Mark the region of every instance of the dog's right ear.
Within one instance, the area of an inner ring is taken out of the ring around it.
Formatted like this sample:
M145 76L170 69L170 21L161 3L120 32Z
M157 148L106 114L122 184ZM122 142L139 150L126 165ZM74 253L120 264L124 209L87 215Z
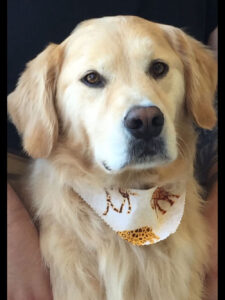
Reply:
M22 136L24 150L33 158L46 157L50 154L58 135L58 123L54 105L57 78L62 62L62 48L60 45L50 44L47 48L34 59L28 63L26 69L19 80L16 88L8 97L8 111L11 119L15 125L18 131Z
M217 119L213 104L215 94L217 87L217 64L210 50L208 49L204 45L185 33L181 30L172 26L160 24L160 26L164 31L165 36L172 47L180 57L183 62L186 88L186 108L192 118L199 127L207 129L212 129L215 125Z

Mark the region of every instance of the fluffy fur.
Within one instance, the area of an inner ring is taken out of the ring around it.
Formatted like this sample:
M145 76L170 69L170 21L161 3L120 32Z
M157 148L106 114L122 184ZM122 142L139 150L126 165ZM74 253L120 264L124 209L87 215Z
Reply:
M201 127L211 129L215 125L216 117L213 108L213 98L217 82L216 64L210 52L203 45L176 28L155 23L133 16L119 16L89 20L80 24L65 41L58 45L51 45L27 65L26 69L20 78L16 90L8 96L8 109L12 120L22 136L24 148L32 157L37 159L32 166L31 173L26 183L29 200L27 204L40 225L40 240L43 257L50 271L54 300L90 299L125 300L139 299L166 300L201 300L204 292L203 283L208 261L208 250L209 241L207 225L202 213L203 202L199 194L199 187L193 175L196 136L193 127L193 120ZM153 245L140 247L129 244L118 236L81 200L73 189L73 184L79 176L84 176L91 181L96 181L105 186L113 185L131 188L141 188L154 185L181 184L185 186L187 194L183 219L177 231L165 240ZM162 134L169 160L164 162L159 159L142 165L121 167L126 160L129 138L121 123L126 113L132 106L149 104L157 105L164 114L165 122ZM88 70L96 70L107 79L107 84L103 89L86 87L80 80ZM169 72L165 77L155 81L147 72L150 62L158 57L169 63ZM110 165L111 171L104 169L103 161Z

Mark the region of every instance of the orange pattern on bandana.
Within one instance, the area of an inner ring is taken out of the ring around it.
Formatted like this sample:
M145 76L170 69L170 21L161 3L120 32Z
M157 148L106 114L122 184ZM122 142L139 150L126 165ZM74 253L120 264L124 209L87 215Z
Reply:
M119 236L131 243L135 245L141 246L148 242L151 244L156 242L154 241L160 239L152 230L149 226L145 226L135 230L127 231L119 231L117 232Z
M180 196L173 194L170 193L164 190L163 188L159 187L154 191L154 192L152 196L151 202L151 206L156 212L157 214L157 210L161 212L162 214L166 214L164 213L168 212L159 205L159 201L165 201L169 203L171 207L174 203L175 202L171 199L172 197L179 198Z

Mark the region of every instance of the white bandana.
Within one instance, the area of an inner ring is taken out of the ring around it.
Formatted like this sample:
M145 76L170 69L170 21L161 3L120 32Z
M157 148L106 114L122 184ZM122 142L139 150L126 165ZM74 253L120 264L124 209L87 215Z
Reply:
M77 182L74 189L87 204L109 225L112 229L118 233L120 237L135 245L146 245L153 244L167 238L168 236L176 231L179 225L184 212L185 196L185 191L180 195L169 192L161 187L156 187L146 190L131 189L109 188L105 189L95 186L91 186L84 182Z

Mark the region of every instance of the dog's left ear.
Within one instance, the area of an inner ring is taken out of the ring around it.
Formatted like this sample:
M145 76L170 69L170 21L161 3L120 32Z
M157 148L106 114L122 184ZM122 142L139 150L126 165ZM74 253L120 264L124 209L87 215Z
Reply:
M172 26L165 25L161 25L161 27L164 31L166 37L173 48L178 54L183 62L185 75L186 89L186 105L188 111L193 117L198 126L207 129L211 129L215 126L217 118L213 105L214 98L217 86L217 63L211 51L204 46L203 44L186 34L181 30Z

